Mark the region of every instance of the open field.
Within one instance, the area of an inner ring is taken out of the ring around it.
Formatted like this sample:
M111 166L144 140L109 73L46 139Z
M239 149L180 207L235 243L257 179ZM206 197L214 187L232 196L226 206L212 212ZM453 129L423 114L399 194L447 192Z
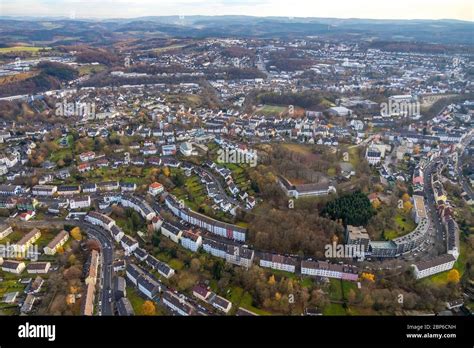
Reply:
M92 73L96 73L102 71L106 69L106 66L101 64L97 65L94 65L91 64L87 65L83 65L78 68L80 76L87 75Z
M398 212L396 216L394 217L393 222L393 227L395 228L389 230L385 230L384 235L387 240L391 240L398 237L402 236L411 232L416 228L416 224L414 220L407 214L405 214Z
M37 52L41 50L42 49L52 49L49 47L42 47L22 46L14 46L12 47L8 47L0 48L0 55L1 53L20 52Z
M284 143L286 144L282 144L282 147L292 152L299 154L308 155L312 153L311 148L312 147L307 145L288 143Z
M20 81L28 79L37 75L39 73L34 71L30 71L28 72L22 72L17 74L4 76L0 77L0 85L8 83L11 83Z
M271 115L280 114L286 112L288 108L286 107L274 105L263 105L263 106L259 108L254 112L257 114Z
M158 53L162 53L170 50L183 48L187 46L187 44L175 44L173 45L163 47L155 48L154 48L149 51L153 51Z
M254 307L252 304L252 296L248 292L244 292L243 288L238 287L234 287L230 289L228 298L232 302L233 306L233 312L237 310L240 306L259 315L270 315L271 313L265 311Z

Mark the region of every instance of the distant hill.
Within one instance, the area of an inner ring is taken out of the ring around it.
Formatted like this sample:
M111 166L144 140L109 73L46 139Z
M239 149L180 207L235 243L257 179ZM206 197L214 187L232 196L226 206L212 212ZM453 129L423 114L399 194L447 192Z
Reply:
M186 17L164 16L162 17L143 17L132 19L84 20L71 20L58 18L24 19L18 20L8 17L0 17L0 45L16 41L53 43L73 40L75 44L79 43L100 44L112 43L125 37L138 38L155 37L199 38L210 37L246 37L269 38L287 38L311 36L333 39L382 41L423 42L437 44L474 44L474 22L451 20L380 20L358 19L304 18L230 16L192 16Z

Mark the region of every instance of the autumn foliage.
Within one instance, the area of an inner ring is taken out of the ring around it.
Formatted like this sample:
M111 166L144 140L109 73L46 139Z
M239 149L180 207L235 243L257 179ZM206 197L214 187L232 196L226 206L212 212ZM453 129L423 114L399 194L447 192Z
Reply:
M152 316L150 315L155 315L156 311L156 308L153 302L149 301L145 301L142 306L142 314L145 315Z

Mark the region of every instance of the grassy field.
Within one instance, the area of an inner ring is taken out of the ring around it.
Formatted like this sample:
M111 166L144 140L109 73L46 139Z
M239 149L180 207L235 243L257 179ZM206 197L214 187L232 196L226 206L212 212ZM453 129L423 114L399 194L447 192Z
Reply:
M325 315L334 316L342 315L346 315L346 311L342 305L343 304L332 303L325 307L325 308L323 311L324 316Z
M183 48L188 45L186 44L175 44L173 45L167 46L165 47L161 47L152 49L150 50L158 53L162 53L170 50Z
M9 75L0 77L0 85L7 83L17 82L31 78L39 74L35 71L30 71L28 72L24 72L12 75Z
M353 148L349 148L348 152L349 156L349 161L352 165L354 168L359 164L360 160L359 153L359 149L355 147L351 147Z
M230 292L227 298L233 303L233 313L239 308L237 307L242 307L257 314L262 315L271 315L271 313L257 308L252 305L253 300L251 294L250 294L239 287L234 287L230 289Z
M37 52L42 49L52 49L49 47L41 47L21 46L14 46L12 47L8 47L0 48L0 53L22 52Z
M203 204L207 198L206 190L205 190L204 186L200 183L199 178L195 175L185 179L184 186L178 187L173 188L172 193L174 195L179 199L182 199L187 206L194 210L198 210L199 205Z
M261 108L257 109L255 113L258 114L269 115L273 115L280 114L286 112L288 108L287 107L272 105L263 105Z
M329 295L330 299L336 301L341 301L343 298L343 294L342 290L341 281L337 279L331 278L330 277Z
M145 298L140 295L137 289L130 287L127 286L126 290L127 294L127 298L128 298L134 310L136 316L137 315L143 315L142 306L145 301L146 301ZM170 315L163 308L159 306L155 303L156 311L155 315Z
M133 308L136 315L142 315L142 306L145 301L145 299L141 297L136 289L132 287L126 287L127 297L129 300Z
M306 155L308 155L312 153L311 148L310 146L301 144L286 143L281 145L288 150L295 153Z
M20 284L17 280L18 279L5 280L0 283L0 300L2 300L4 295L7 293L11 292L15 292L17 291L21 293L24 289L25 285ZM1 277L5 278L4 274Z
M72 154L71 149L65 148L63 148L59 150L52 153L51 153L50 157L50 161L57 163L58 161L63 160L69 155L72 159Z
M9 243L13 244L19 241L26 233L21 231L16 230L6 237L0 240L0 244L5 244L9 242Z
M91 64L87 65L83 65L79 67L79 75L82 76L87 75L92 73L96 73L102 71L106 69L106 66L101 64L97 65L94 65Z
M184 265L183 261L180 260L176 258L169 260L169 266L174 269L179 271L179 270L183 269Z
M393 222L393 227L395 228L389 230L385 230L384 235L387 240L391 240L398 237L402 236L411 232L416 228L416 224L414 220L407 214L402 213L398 212L396 216L394 217Z

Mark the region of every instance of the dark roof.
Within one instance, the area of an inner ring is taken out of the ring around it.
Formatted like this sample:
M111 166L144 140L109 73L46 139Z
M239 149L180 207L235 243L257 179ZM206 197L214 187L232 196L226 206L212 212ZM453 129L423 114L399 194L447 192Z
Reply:
M135 314L132 306L130 302L126 297L121 297L116 303L118 314L120 316L132 316Z
M453 255L449 254L444 254L442 255L434 258L430 260L417 262L415 264L419 271L422 271L436 266L456 260Z

